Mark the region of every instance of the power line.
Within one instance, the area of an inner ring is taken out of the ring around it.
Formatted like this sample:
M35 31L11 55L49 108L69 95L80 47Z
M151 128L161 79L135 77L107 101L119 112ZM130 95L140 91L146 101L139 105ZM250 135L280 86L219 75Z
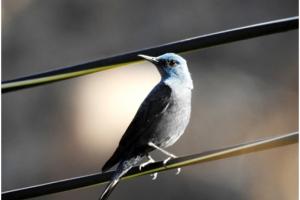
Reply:
M298 142L298 132L295 132L283 135L274 137L268 139L264 139L237 145L196 154L180 157L169 161L165 167L163 161L157 162L150 164L144 168L140 171L138 166L129 171L122 179L129 179L144 175L150 174L155 172L159 172L167 170L173 169L190 165L200 163L227 158L253 152L260 151L285 145L292 144ZM24 188L7 191L2 193L2 200L15 200L35 197L44 195L66 191L87 186L98 184L103 184L110 180L113 173L112 171L101 174L100 173L67 179Z
M209 47L232 42L242 40L248 39L265 35L287 31L298 28L298 16L287 18L252 25L209 34L186 39L169 43L154 47L139 50L110 57L89 62L77 65L65 67L50 71L27 76L5 81L2 82L2 93L28 88L57 81L63 80L88 74L103 70L114 68L122 65L141 60L142 59L136 56L139 54L146 54L154 56L169 52L179 53Z

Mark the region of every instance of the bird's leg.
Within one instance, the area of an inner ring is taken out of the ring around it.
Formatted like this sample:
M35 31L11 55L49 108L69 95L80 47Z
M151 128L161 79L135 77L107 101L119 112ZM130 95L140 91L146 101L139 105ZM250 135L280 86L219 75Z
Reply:
M139 170L140 170L144 167L151 163L154 163L155 161L148 153L146 156L148 159L149 160L143 163L139 166ZM152 179L153 180L155 180L157 177L158 173L157 172L152 174L149 176L153 176Z
M148 145L158 150L164 154L168 156L168 158L163 161L163 163L165 166L170 159L171 161L171 158L177 158L177 156L159 147L153 143L151 142L149 142ZM181 172L181 168L177 168L177 170L176 175L177 175Z
M152 147L153 147L161 152L166 155L170 157L170 158L174 158L178 157L173 154L159 147L153 143L151 142L149 142L148 145Z

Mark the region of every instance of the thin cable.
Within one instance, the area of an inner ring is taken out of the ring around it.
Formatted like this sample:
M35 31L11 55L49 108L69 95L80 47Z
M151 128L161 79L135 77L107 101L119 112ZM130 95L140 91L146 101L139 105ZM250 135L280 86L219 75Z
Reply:
M187 166L194 164L217 160L226 158L264 150L277 147L295 143L299 142L298 141L298 132L294 132L287 134L283 135L274 137L268 139L264 139L237 145L196 154L181 157L172 159L164 166L163 161L153 163L145 167L140 171L138 166L131 169L121 180L135 178L140 176L154 173L177 168ZM18 189L7 191L2 193L2 200L16 200L35 197L49 194L56 193L93 185L99 184L103 184L109 181L113 173L112 171L101 174L100 173L77 177L34 186Z
M155 56L168 52L180 53L189 51L218 45L251 38L297 29L298 29L298 16L287 18L252 25L228 30L195 37L173 42L154 47L139 50L110 57L89 62L77 65L65 67L50 71L27 76L5 81L2 82L2 93L28 88L57 81L63 80L88 74L121 66L141 60L142 59L136 55L143 54Z

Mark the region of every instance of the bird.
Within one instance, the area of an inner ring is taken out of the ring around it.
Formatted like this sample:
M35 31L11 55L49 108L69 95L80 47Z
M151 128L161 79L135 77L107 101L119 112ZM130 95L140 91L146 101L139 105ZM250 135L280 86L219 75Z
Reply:
M148 164L155 162L149 153L156 150L168 156L163 162L165 164L171 159L177 157L164 149L175 143L185 131L190 119L191 109L191 99L193 86L193 82L185 59L179 55L174 53L166 53L157 57L155 57L139 54L138 56L150 62L156 66L161 77L161 79L151 91L142 103L121 139L117 148L110 158L102 168L102 172L105 172L116 165L116 169L109 183L102 194L99 199L103 200L107 199L118 183L121 177L125 175L129 170L140 162L145 156L148 160L138 166L140 170ZM158 173L154 173L152 179L156 179ZM180 168L178 168L177 175L180 171Z

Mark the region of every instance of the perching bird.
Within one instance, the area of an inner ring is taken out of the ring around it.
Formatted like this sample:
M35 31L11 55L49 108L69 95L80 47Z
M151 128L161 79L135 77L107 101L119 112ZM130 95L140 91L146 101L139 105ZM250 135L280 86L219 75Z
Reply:
M152 151L156 149L169 156L164 162L165 163L176 156L163 149L174 144L184 132L189 122L191 110L191 91L193 88L193 82L185 59L178 55L173 53L167 53L157 57L152 57L144 55L139 56L153 63L157 68L161 76L161 80L151 91L139 108L134 118L119 142L119 146L109 160L105 164L102 169L103 173L117 164L117 167L111 181L106 188L100 198L102 200L107 199L110 194L117 184L122 176L125 174L145 156L148 158L148 161L140 165L140 169L148 164L154 162L153 158L148 154ZM157 174L154 177L155 180Z

